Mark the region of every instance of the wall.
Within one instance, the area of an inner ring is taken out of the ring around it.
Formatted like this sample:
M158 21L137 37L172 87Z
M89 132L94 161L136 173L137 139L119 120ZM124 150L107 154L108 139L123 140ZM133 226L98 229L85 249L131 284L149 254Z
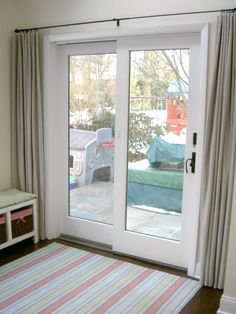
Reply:
M229 248L226 271L225 288L224 294L231 297L236 297L236 252L235 248L236 230L236 185L235 183L234 192L234 203L233 210L231 218L230 236L229 243Z
M11 72L11 49L10 51L11 43L11 35L14 28L14 24L16 21L16 13L13 0L0 0L0 70L0 137L0 190L9 188L11 185L11 112L10 108L11 98L11 90L10 86Z
M231 219L230 234L228 251L228 255L226 269L225 284L223 296L221 300L220 309L219 314L222 313L236 313L236 252L235 248L236 230L236 183L235 181L234 188L234 192L233 209Z
M139 0L141 1L133 0L112 0L101 0L97 1L93 0L31 0L17 0L20 17L21 19L19 26L25 27L59 23L71 23L79 21L84 21L92 19L98 19L138 15L153 14L188 11L207 10L227 8L235 7L235 0L201 0L197 1L181 0L177 1L169 0L161 1L163 0Z

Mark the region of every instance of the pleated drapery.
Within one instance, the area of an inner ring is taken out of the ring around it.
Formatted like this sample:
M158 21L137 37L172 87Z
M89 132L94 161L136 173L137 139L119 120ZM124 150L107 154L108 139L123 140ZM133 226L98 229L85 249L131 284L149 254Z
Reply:
M236 69L236 23L235 12L223 12L218 18L214 66L209 95L209 100L207 106L204 147L203 156L203 178L201 194L200 234L201 238L201 283L207 286L222 289L224 285L224 281L231 212L235 164L236 144L236 85L235 81Z
M15 115L14 119L16 124L13 129L15 133L17 167L19 186L21 190L37 194L38 199L38 203L40 234L41 239L44 239L45 233L44 228L45 224L44 201L44 156L43 133L43 112L41 96L40 71L39 62L39 54L38 35L37 31L30 31L26 32L21 32L15 35L13 62L13 111Z

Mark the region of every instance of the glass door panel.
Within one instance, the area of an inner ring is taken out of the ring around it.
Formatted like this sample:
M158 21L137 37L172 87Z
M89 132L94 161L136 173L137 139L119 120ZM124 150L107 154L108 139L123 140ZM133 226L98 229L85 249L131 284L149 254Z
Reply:
M181 237L182 215L183 184L186 137L189 76L189 49L169 49L165 50L142 50L130 52L130 87L129 108L128 153L127 200L126 230L158 237L179 241Z
M101 53L97 54L75 55L69 56L69 204L69 216L112 225L113 201L114 164L115 144L115 95L116 73L116 54L112 53Z

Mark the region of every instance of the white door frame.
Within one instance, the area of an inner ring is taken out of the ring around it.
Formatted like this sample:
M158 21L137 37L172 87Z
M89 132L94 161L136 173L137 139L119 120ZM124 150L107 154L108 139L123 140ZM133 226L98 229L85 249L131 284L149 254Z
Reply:
M65 185L67 173L63 173L58 170L63 168L68 157L66 151L64 155L59 153L62 141L67 142L67 133L60 132L57 127L63 122L63 115L61 109L63 105L62 100L63 86L58 86L58 79L57 64L60 44L75 42L82 42L98 40L109 40L121 37L138 36L140 35L151 36L155 34L171 33L171 28L173 33L183 33L187 34L196 33L200 34L201 38L201 55L202 59L200 72L201 80L199 103L201 103L204 109L206 101L207 62L208 48L208 24L177 25L169 27L139 29L119 30L83 33L47 35L44 36L44 118L45 160L45 167L46 171L45 186L46 195L45 196L46 201L45 205L46 213L46 235L48 239L60 236L61 228L63 222L60 218L66 207L68 200L65 196ZM192 230L192 236L188 262L188 274L192 276L196 275L196 264L198 232L198 222L199 212L195 212L193 219L197 222L195 230ZM201 165L197 164L199 176L200 181ZM199 147L203 142L203 138L198 137ZM200 188L196 191L196 195L200 195ZM204 125L204 119L202 119L202 129ZM120 164L120 167L124 166L126 170L126 165ZM117 136L121 135L118 129Z

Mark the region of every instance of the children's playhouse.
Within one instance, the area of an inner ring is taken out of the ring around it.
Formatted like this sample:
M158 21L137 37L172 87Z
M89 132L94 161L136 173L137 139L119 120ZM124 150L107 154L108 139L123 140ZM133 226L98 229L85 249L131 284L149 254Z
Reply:
M90 184L96 181L114 181L114 141L112 137L112 128L101 128L96 131L89 131L70 128L70 158L69 162L70 166L70 189Z

